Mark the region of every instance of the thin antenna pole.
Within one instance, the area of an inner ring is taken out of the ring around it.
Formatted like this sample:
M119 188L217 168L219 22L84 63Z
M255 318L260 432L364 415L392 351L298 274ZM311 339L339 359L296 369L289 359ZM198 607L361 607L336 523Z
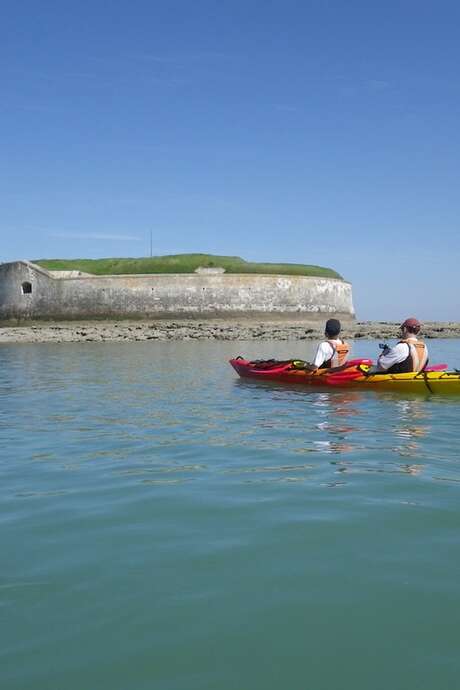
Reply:
M150 257L152 257L152 229L150 229Z

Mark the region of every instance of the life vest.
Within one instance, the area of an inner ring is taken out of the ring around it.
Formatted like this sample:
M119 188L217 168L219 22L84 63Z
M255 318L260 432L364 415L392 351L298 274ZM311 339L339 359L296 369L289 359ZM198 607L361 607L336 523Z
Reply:
M414 340L413 338L399 340L399 343L407 344L408 348L408 355L406 359L401 362L395 364L385 371L387 373L403 373L420 372L425 368L428 362L428 356L427 349L423 341Z
M321 365L321 368L331 368L335 367L340 366L345 362L349 353L350 349L349 345L342 340L327 340L326 342L332 347L333 351L332 357Z

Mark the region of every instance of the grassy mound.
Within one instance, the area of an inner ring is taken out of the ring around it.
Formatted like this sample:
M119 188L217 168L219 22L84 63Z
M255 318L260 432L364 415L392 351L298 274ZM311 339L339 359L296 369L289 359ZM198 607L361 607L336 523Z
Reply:
M224 267L227 273L242 274L252 273L257 274L277 274L342 278L338 273L331 269L313 265L265 263L248 262L239 257L225 256L219 256L208 254L179 254L155 257L137 258L76 259L69 260L63 259L37 260L36 263L46 269L65 271L77 270L97 275L183 273L193 273L197 267Z

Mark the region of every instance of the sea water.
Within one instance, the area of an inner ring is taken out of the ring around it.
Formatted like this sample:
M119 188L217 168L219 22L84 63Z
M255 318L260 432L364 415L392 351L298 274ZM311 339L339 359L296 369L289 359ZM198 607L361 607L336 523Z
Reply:
M232 356L311 358L313 344L299 341L291 343L188 342L111 344L9 345L0 346L0 680L4 690L297 690L450 690L460 686L460 495L459 426L460 398L338 390L327 391L239 380L226 361ZM432 360L460 366L460 341L429 341ZM355 342L354 356L376 355L378 342Z

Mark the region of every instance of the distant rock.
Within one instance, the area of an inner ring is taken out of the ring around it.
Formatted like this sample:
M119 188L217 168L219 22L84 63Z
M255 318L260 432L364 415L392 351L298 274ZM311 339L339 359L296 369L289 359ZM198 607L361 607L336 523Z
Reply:
M50 323L45 322L28 325L0 327L0 343L13 342L66 342L103 341L176 340L279 341L320 340L324 338L323 323L313 324L303 321L281 322L265 321L248 319L239 321L219 319L202 322L191 320L171 321L159 319L142 321L94 321ZM398 337L399 323L379 322L344 323L343 337L348 340L376 339L396 341ZM460 322L441 323L430 322L424 324L422 338L460 338Z

